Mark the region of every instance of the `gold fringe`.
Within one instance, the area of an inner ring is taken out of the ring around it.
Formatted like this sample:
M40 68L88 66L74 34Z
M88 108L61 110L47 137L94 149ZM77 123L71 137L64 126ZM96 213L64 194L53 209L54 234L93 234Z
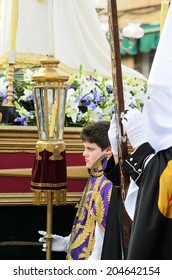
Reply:
M48 190L49 191L44 191L34 190L33 201L33 205L47 205L48 201L48 192L51 192ZM52 205L57 206L62 205L66 205L66 190L62 190L58 191L57 190L55 191L51 191L52 195Z
M34 191L35 189L34 187L38 187L43 189L40 190L39 188L39 191L43 190L41 191L47 190L44 188L57 188L57 187L59 188L64 187L64 189L67 185L67 182L55 183L56 184L52 183L39 183L31 181L31 186L33 187L31 187Z

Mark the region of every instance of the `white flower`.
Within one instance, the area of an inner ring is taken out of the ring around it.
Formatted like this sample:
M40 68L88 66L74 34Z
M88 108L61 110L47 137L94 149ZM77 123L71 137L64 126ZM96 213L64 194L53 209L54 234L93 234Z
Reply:
M82 115L81 111L78 115L78 121L81 122L92 123L100 120L100 119L102 115L102 109L98 107L94 110L93 111L91 107L88 107L88 108L87 112L83 113Z
M32 81L33 71L31 71L28 67L24 72L24 80L27 81Z
M70 106L67 105L66 108L66 117L71 118L73 123L76 123L77 117L77 116L79 112L78 104L74 102L70 103Z
M1 77L0 80L0 92L3 92L1 93L6 94L7 92L8 81L7 81L5 77Z
M33 91L29 89L24 89L24 95L19 98L18 101L23 100L23 101L27 101L28 98L33 95Z
M123 86L124 96L125 110L128 110L132 108L136 108L140 110L142 110L143 105L144 101L144 97L146 92L146 82L142 80L136 78L132 76L127 76L123 77Z
M115 110L116 104L113 102L118 98L114 98L114 91L116 93L116 88L113 92L113 81L101 76L95 71L92 76L87 76L82 70L81 66L79 72L72 75L68 81L68 88L65 115L65 126L83 126L101 120L110 120ZM14 99L18 114L17 121L24 125L35 125L36 123L33 100L33 87L32 78L33 72L29 69L23 69L23 80L14 79ZM146 88L146 82L129 75L124 77L123 78L123 83L124 101L125 111L135 107L142 110ZM7 79L7 72L5 71L0 72L0 100L1 104L6 103L8 82Z
M66 117L66 126L78 125L79 126L84 126L90 123L95 122L101 120L110 120L114 112L115 105L114 102L114 94L112 89L113 85L112 81L98 75L96 71L94 72L93 76L87 77L83 72L81 67L80 72L71 76L68 82L69 87L67 96ZM135 107L141 110L143 105L144 96L146 89L146 85L145 81L139 80L133 77L129 76L123 77L123 83L124 99L125 111Z

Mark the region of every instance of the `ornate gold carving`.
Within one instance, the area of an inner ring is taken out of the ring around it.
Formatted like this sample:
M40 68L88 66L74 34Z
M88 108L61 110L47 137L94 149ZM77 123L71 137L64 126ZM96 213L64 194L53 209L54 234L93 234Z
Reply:
M7 98L7 102L3 105L6 106L14 106L12 102L13 100L13 89L14 73L14 64L9 64L8 75L8 83Z
M42 151L47 150L49 152L53 153L53 155L49 157L49 160L63 160L63 156L61 156L61 153L65 151L65 143L61 141L62 142L46 141L38 141L36 144L36 159L38 160L42 160L42 157L40 156L40 152L44 152Z

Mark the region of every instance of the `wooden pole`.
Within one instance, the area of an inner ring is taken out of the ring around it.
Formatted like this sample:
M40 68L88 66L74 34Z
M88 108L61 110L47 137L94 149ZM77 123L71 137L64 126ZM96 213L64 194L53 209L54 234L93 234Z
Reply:
M109 18L111 49L112 71L113 84L114 92L115 106L117 114L117 121L118 123L121 136L121 140L119 140L120 145L119 146L119 160L121 164L125 160L128 155L127 138L125 134L124 135L123 127L121 121L122 115L124 114L125 110L124 106L123 87L122 71L121 62L120 46L119 31L118 25L117 10L116 0L109 0ZM122 191L123 199L124 199L126 191L127 191L129 183L129 177L121 167L121 172L123 176L123 184L124 186Z
M110 40L111 50L112 70L112 74L114 94L114 99L116 111L117 121L118 126L121 133L121 141L119 138L119 157L118 155L119 161L120 169L122 177L121 184L121 193L123 201L124 202L128 188L129 184L129 177L127 173L122 169L122 164L128 155L127 137L124 133L123 128L121 121L122 114L125 112L123 92L123 86L122 71L121 62L120 47L119 32L117 14L117 9L116 0L109 0L108 4L109 12ZM131 221L127 213L123 203L122 212L122 223L124 238L124 245L127 249L129 243L131 227ZM119 137L120 139L120 134Z

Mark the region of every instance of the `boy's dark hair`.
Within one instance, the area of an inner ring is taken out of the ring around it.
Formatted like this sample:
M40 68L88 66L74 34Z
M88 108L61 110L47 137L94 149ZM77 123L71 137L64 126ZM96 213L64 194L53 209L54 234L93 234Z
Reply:
M100 121L93 123L86 126L82 129L81 134L81 138L83 142L89 141L88 142L97 144L101 149L102 151L106 149L107 147L111 146L108 136L108 132L110 125L110 121Z

